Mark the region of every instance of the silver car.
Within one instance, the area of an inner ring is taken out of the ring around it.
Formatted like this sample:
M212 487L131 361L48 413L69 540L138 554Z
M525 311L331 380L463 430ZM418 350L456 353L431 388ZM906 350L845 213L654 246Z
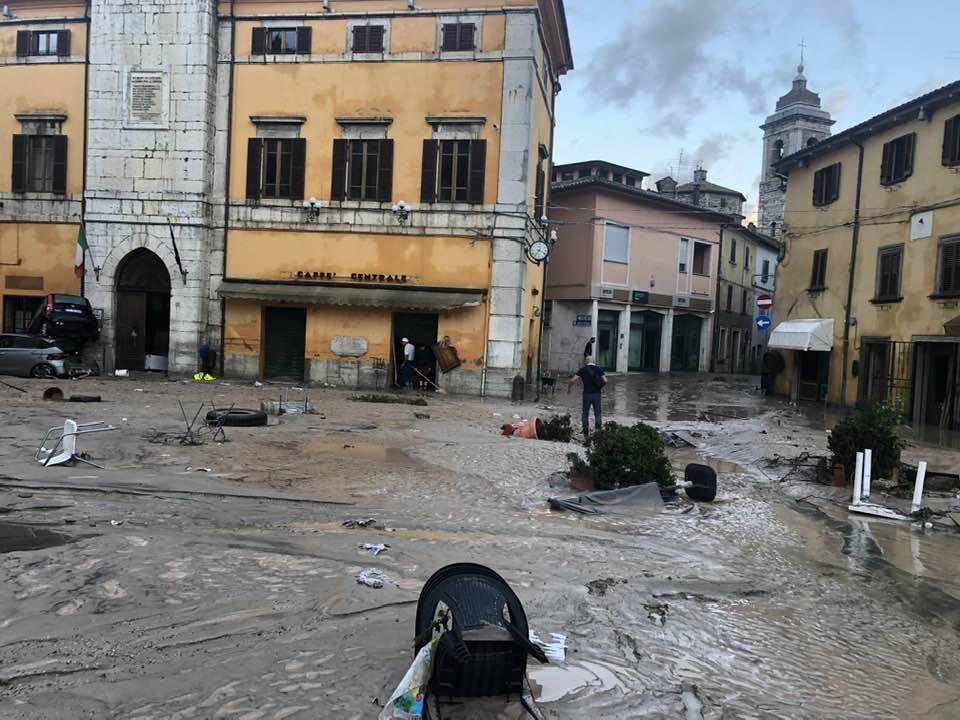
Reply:
M23 334L0 334L0 374L13 375L24 377L53 377L66 376L68 372L67 361L69 356L52 340L43 337Z

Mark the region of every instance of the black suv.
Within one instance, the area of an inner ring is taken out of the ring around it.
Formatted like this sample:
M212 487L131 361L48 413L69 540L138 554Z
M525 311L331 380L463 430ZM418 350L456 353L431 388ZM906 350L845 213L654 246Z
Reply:
M79 345L91 340L95 340L99 335L99 325L88 299L79 296L62 294L49 294L31 321L28 329L29 333L60 340L72 340Z

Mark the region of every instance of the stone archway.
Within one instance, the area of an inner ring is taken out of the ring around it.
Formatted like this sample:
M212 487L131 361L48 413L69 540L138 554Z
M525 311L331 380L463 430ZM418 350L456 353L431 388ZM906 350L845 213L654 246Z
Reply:
M155 253L145 248L139 248L128 253L118 264L115 274L115 367L119 369L141 370L146 369L166 369L169 346L171 281L165 264Z

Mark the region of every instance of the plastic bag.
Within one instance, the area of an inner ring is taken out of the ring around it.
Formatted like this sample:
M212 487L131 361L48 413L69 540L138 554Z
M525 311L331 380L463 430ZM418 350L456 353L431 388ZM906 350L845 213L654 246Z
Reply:
M423 717L425 696L424 691L430 676L435 646L435 642L430 642L419 651L413 662L379 716L379 720L418 720Z

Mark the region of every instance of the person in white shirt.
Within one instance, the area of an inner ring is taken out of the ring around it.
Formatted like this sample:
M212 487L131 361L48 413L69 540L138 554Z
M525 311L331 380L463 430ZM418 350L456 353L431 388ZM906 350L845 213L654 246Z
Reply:
M402 387L411 387L413 384L413 372L415 356L415 346L410 342L408 338L403 337L401 341L403 346L403 362L401 366L402 376Z

